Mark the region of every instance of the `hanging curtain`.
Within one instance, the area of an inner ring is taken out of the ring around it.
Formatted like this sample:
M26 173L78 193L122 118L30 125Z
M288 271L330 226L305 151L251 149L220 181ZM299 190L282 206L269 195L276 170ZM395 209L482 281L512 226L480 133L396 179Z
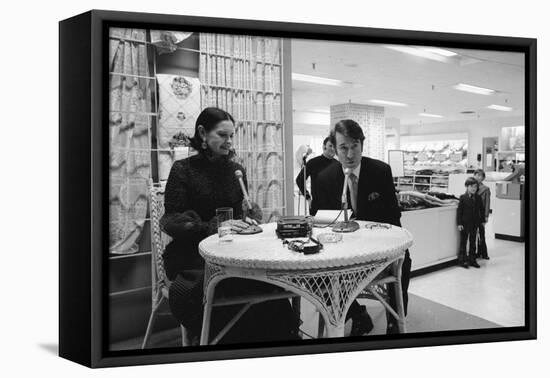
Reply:
M110 253L119 254L130 254L138 251L138 245L145 221L147 210L147 184L151 168L150 149L151 105L151 86L155 83L149 79L149 71L147 55L146 30L110 28L110 54L109 58L110 84L109 126L110 130L110 191L109 195L110 213Z

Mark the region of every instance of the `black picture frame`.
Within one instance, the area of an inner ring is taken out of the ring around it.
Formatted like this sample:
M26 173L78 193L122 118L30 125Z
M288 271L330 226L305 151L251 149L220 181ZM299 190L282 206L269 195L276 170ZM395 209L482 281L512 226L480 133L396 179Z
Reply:
M213 18L93 10L60 22L59 27L59 139L60 174L59 289L59 356L90 367L101 367L257 357L458 344L535 339L537 334L536 301L536 143L537 39L397 30ZM230 348L222 346L190 347L184 350L173 348L109 352L106 347L106 263L108 210L108 134L103 126L107 111L104 90L108 82L104 64L108 53L107 30L112 25L124 27L154 28L295 38L441 46L519 52L525 53L525 117L527 148L525 195L526 212L525 219L526 238L525 243L525 327L389 335L366 339L353 338L273 344L266 346L246 345Z

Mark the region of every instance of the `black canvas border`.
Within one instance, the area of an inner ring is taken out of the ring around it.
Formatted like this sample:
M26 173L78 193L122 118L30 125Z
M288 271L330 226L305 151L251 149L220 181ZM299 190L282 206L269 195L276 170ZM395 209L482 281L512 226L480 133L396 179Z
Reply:
M89 366L91 362L92 334L90 330L92 322L91 288L92 274L90 258L91 232L91 210L90 203L92 184L90 173L92 143L90 136L92 107L90 103L91 93L91 12L66 20L59 24L59 257L59 355L76 362Z
M93 367L101 367L289 355L395 348L535 339L537 326L536 321L536 39L508 37L350 27L345 26L305 24L93 10L82 15L60 22L60 339L60 356ZM343 41L425 45L521 52L526 54L525 82L526 86L525 119L528 163L526 169L526 238L525 327L373 336L366 338L353 338L310 340L290 343L242 344L235 346L209 346L181 348L167 348L112 352L108 351L107 325L108 307L107 281L108 260L105 252L108 248L107 232L108 220L108 134L103 126L107 124L107 97L108 73L106 66L108 50L107 31L110 26L181 30ZM89 88L84 86L74 93L68 94L69 89L74 87L76 72L89 72ZM80 143L89 143L81 148L67 148L75 138ZM85 39L78 55L72 43L81 39ZM75 177L72 171L77 161L82 171ZM66 71L71 64L82 65L81 71L75 67ZM78 128L70 131L76 118ZM78 215L82 218L80 223L73 223ZM73 308L74 303L83 304L79 309ZM67 36L71 32L79 36Z

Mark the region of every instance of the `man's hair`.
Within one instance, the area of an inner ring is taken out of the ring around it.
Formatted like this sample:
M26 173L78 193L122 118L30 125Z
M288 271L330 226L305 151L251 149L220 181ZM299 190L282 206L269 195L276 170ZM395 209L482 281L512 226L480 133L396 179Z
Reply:
M478 185L478 181L473 177L468 177L466 180L464 185L467 187L473 185Z
M336 147L336 132L340 133L355 140L359 140L362 145L365 138L364 134L362 129L358 123L350 119L346 119L336 123L334 128L331 132L329 137L333 145Z
M332 143L330 136L327 136L323 141L323 147L325 147L328 142L331 142L334 146L334 143Z
M478 169L474 171L474 175L477 174L481 174L483 177L484 180L486 177L486 175L483 169Z

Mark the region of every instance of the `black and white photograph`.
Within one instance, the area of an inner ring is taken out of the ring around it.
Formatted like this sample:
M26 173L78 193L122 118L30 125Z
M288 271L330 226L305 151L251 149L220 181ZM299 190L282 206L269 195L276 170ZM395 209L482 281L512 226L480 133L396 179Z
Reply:
M6 34L6 79L10 108L6 125L5 204L17 210L8 219L4 292L7 369L31 376L50 371L73 376L105 375L280 376L386 375L390 376L539 375L544 339L544 253L546 187L544 95L546 47L543 17L528 3L496 11L485 4L466 1L458 7L421 0L413 4L324 4L230 2L189 3L99 2L58 7L38 5L28 15L31 28L15 27L15 14L6 22L16 34Z
M550 30L543 2L400 0L387 1L239 0L180 1L104 0L53 3L30 0L3 3L3 37L2 211L2 377L66 377L317 378L364 377L386 378L543 377L550 345L548 249L549 165Z
M376 340L442 332L499 330L526 327L526 187L527 183L526 56L523 52L450 46L347 41L215 33L163 28L129 28L112 24L108 30L108 88L109 173L108 328L108 350L112 352L180 348L181 352L204 346L272 346L278 343L310 345L328 339Z

